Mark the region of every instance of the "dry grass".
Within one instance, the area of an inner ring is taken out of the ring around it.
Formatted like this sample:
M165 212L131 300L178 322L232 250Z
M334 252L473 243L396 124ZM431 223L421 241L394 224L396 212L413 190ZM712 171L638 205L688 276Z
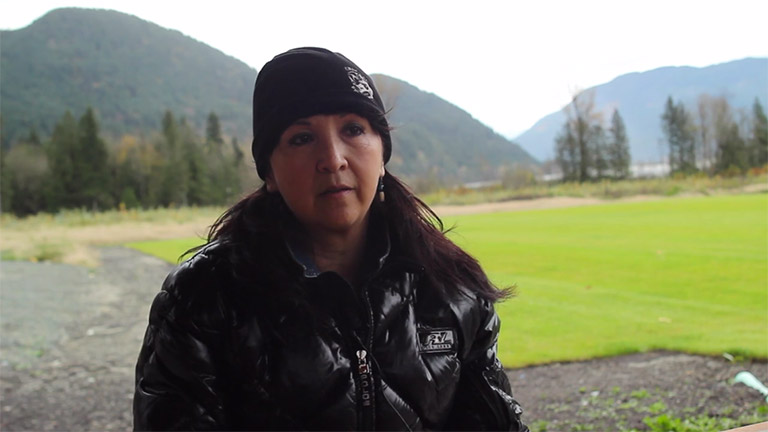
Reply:
M135 212L108 212L100 214L89 214L85 212L68 212L57 215L42 215L21 219L5 215L0 220L0 247L3 259L11 259L35 261L51 261L92 267L98 265L98 255L92 247L139 241L168 239L184 237L204 237L207 233L208 228L222 212L222 208L199 208L195 209L164 209Z

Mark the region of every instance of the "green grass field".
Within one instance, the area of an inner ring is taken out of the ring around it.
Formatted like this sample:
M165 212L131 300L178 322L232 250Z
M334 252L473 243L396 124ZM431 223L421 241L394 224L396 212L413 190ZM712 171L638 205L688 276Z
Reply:
M182 238L169 240L137 242L128 243L125 245L143 252L160 258L168 262L176 264L181 260L189 256L181 257L185 252L190 249L198 246L204 243L204 239L198 238Z
M768 194L665 199L560 209L480 214L445 218L446 226L457 225L450 237L478 258L490 277L500 286L517 285L518 297L497 306L503 322L498 354L507 367L566 360L576 360L656 349L663 349L719 355L724 352L751 357L768 357ZM183 251L200 243L199 238L130 245L174 262Z

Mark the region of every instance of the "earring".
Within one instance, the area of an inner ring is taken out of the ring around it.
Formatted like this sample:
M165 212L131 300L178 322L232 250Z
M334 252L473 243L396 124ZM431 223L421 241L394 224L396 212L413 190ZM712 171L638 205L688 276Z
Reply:
M380 202L385 202L385 195L384 188L383 177L380 177L377 190L378 192L378 197Z

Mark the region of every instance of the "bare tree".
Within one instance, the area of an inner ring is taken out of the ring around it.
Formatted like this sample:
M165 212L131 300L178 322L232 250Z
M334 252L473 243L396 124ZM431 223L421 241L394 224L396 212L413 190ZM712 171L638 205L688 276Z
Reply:
M604 134L602 124L602 114L594 111L594 93L590 91L575 93L570 104L563 109L566 115L566 121L561 132L556 138L556 159L563 172L565 180L572 180L581 182L588 181L596 171L596 161L600 156L601 147Z
M697 165L702 169L710 172L714 166L715 155L716 145L715 147L713 128L713 97L706 93L702 93L698 98L697 103L696 145L697 149Z

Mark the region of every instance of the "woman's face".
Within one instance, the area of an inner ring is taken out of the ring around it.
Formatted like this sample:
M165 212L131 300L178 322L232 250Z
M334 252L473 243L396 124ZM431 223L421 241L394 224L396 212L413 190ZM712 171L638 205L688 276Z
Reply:
M364 228L367 221L368 212L377 189L379 177L384 176L383 149L381 138L364 117L350 113L327 115L317 115L297 120L283 132L270 158L271 170L266 179L268 191L279 193L298 220L312 233L344 233Z

